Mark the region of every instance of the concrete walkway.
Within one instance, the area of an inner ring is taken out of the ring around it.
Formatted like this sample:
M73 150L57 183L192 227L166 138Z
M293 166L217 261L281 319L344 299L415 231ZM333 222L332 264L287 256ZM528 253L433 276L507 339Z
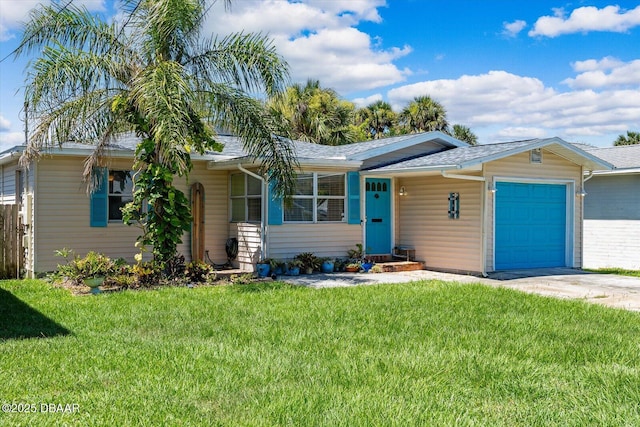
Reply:
M465 275L437 272L425 270L393 273L340 273L305 275L294 277L281 277L286 282L317 288L339 287L391 283L403 283L421 280L437 280L467 283L483 283L491 286L511 288L526 292L561 298L573 298L629 310L640 311L640 278L605 274L597 274L569 268L555 268L551 269L533 269L493 273L487 278Z

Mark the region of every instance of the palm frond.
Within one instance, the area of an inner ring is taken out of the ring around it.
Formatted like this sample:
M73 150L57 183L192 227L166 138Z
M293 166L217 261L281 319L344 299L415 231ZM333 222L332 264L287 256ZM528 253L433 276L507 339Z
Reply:
M288 64L278 55L274 45L268 38L260 34L253 34L235 33L227 36L220 40L214 38L200 44L196 49L198 53L185 60L184 65L192 69L194 75L200 76L206 80L230 84L248 93L252 93L265 91L268 96L273 96L285 89L289 76Z

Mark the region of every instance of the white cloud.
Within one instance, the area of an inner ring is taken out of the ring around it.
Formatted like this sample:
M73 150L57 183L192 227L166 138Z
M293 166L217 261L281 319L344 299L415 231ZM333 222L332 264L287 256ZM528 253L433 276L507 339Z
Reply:
M39 4L48 3L47 1L37 0L0 0L0 42L6 41L15 37L13 32L21 27L23 23L28 20L29 12ZM106 10L105 3L106 0L77 0L72 3L79 7L84 6L90 11L100 12Z
M378 93L364 98L358 98L350 100L355 104L357 108L361 108L369 105L377 101L379 101L383 99L383 95Z
M605 70L614 68L624 64L623 62L616 58L608 56L603 58L600 60L591 59L583 61L577 61L571 64L574 71L579 72L598 70Z
M5 132L11 129L11 122L7 119L1 114L0 115L0 132Z
M563 83L574 89L599 88L609 88L631 86L636 86L640 85L640 60L634 60L627 63L623 62L611 57L606 57L599 61L593 59L572 64L575 71L583 71L574 78L565 79Z
M506 139L511 140L526 139L541 138L548 137L547 130L541 128L531 127L506 127L497 132L496 137L502 140Z
M0 133L0 152L4 151L14 146L24 144L24 133L20 132L10 132L6 133Z
M527 25L526 21L522 20L517 20L511 23L505 22L503 24L503 30L502 34L507 37L516 37Z
M365 90L402 82L410 72L406 69L402 70L394 65L393 61L412 52L411 46L380 48L384 40L358 30L355 26L361 21L382 22L377 8L387 5L383 0L312 0L292 3L280 0L247 0L233 3L230 13L225 13L220 1L213 7L206 25L208 31L225 34L241 31L266 33L273 39L278 51L290 65L292 80L301 82L311 78L320 80L321 84L343 93Z
M578 135L586 136L601 135L626 129L629 123L640 123L640 87L635 88L595 90L589 89L561 92L546 86L536 78L515 75L504 71L492 71L482 75L464 75L456 79L426 81L389 90L387 95L394 108L400 108L412 100L415 96L430 95L446 107L449 121L469 126L479 135L481 142L492 142L496 140L534 138L544 136L558 136L570 139Z
M530 36L540 36L555 37L564 34L595 31L612 32L624 32L636 26L640 25L640 5L631 10L623 10L618 6L609 5L601 9L592 6L582 7L573 10L568 18L562 9L554 9L555 16L545 16L541 17L535 22L534 27L528 34Z

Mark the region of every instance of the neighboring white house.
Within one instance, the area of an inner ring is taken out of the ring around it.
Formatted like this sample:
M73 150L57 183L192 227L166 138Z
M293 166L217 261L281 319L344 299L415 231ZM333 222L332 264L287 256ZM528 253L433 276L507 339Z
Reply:
M585 198L584 231L584 268L600 268L613 267L636 270L640 270L640 145L630 145L604 148L590 149L589 152L616 166L614 170L597 171L590 177L586 177L585 189L588 194Z
M609 163L558 138L470 146L439 131L401 136L334 147L294 141L293 149L301 168L297 176L298 186L289 206L270 196L269 185L257 172L257 161L248 157L236 137L220 136L224 151L193 157L194 168L187 182L178 183L185 192L195 181L203 184L205 196L204 231L205 246L214 262L226 261L224 243L230 236L239 238L239 267L252 271L257 260L265 257L288 258L309 250L319 256L343 256L358 243L362 243L370 255L390 255L396 246L411 247L427 268L480 273L507 269L562 266L579 267L583 266L582 199L583 177L591 172L611 169ZM118 207L130 197L133 150L137 140L124 138L110 148L109 185L89 196L81 179L84 159L92 148L71 144L52 150L27 170L21 170L16 163L24 147L17 147L0 154L0 202L8 204L22 199L27 271L30 275L54 269L59 261L53 253L64 246L80 254L94 250L133 261L137 229L121 224ZM190 236L187 232L178 250L190 259Z

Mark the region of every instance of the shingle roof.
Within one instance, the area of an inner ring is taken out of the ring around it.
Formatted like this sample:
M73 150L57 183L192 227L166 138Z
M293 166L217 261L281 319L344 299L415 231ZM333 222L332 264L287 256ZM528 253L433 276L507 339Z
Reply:
M555 153L577 164L581 164L592 170L610 169L611 165L591 154L558 138L548 138L544 139L537 139L462 147L452 149L399 162L372 170L376 172L412 172L418 170L456 169L465 168L495 160L536 148L545 147Z
M614 165L618 169L623 169L640 168L640 145L625 145L623 146L618 146L602 148L597 148L589 149L588 152Z
M423 142L433 140L445 144L452 145L444 139L453 139L438 132L430 132L422 134L411 134L343 145L337 146L330 146L300 141L292 141L292 148L298 159L340 159L349 160L354 158L355 156L362 157L367 153L384 147L391 146L412 140L419 142ZM242 144L239 138L233 136L215 137L225 145L223 151L219 153L212 153L213 155L239 157L244 157L249 154L243 149Z
M476 161L480 162L485 158L516 150L533 144L541 140L532 140L480 145L465 147L461 147L396 163L375 169L377 171L395 171L404 169L425 168L425 169L452 166L459 166L467 163Z

